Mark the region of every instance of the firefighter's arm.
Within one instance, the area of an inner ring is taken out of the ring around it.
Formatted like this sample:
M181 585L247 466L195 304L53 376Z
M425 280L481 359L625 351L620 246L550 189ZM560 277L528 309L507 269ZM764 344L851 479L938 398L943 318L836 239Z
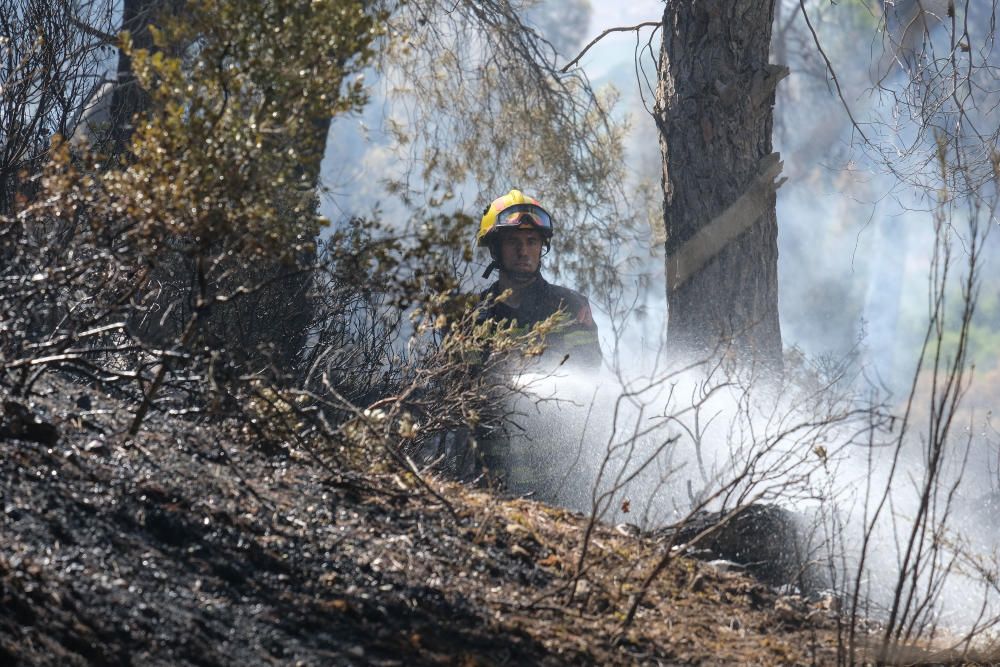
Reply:
M599 342L598 329L592 315L589 302L585 300L575 308L576 313L567 313L573 317L562 336L562 346L569 356L568 362L574 365L591 369L599 368L602 362L602 355Z

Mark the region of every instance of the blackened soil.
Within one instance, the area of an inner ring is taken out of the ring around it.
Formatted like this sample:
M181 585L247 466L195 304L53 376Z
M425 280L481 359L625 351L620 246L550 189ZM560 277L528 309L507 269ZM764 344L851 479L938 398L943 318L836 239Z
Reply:
M390 473L364 475L317 465L313 453L287 449L275 456L236 428L153 416L139 438L123 438L133 407L64 382L25 403L39 421L54 425L60 437L54 445L8 437L0 440L0 665L321 665L729 663L796 664L832 656L830 634L808 609L789 612L771 591L751 582L684 561L668 568L639 610L636 623L623 631L619 624L639 582L657 556L655 544L599 526L573 596L569 592L586 518L523 500L503 501L483 492L430 480L454 510L426 494L411 476Z

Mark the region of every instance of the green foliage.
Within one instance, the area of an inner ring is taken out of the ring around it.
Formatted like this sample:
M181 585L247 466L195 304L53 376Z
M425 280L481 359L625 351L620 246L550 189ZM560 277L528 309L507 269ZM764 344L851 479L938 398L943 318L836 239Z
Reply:
M330 117L360 108L366 99L359 72L371 60L384 13L369 11L364 3L348 0L322 0L306 4L263 0L197 0L161 13L150 28L153 49L134 48L127 32L119 39L142 91L142 107L128 130L110 133L130 139L124 151L105 145L69 148L58 139L41 181L41 192L23 201L18 223L40 236L58 227L70 252L101 256L111 265L106 272L125 280L107 317L121 317L144 345L193 350L209 361L217 380L229 363L258 372L270 364L288 373L301 349L310 317L306 293L315 253L315 239L324 221L316 214L315 187Z
M129 141L122 155L101 153L108 146L70 146L57 137L36 191L20 197L15 218L4 221L2 250L8 279L23 282L36 265L52 269L40 275L45 288L31 286L2 306L12 330L43 340L53 364L101 373L113 366L115 382L135 382L144 397L133 431L165 385L185 386L193 395L207 390L225 403L228 383L272 365L276 375L288 375L300 351L310 319L305 295L315 254L314 240L323 222L316 213L315 187L329 117L360 108L366 99L359 72L369 62L384 14L349 0L321 0L307 4L261 0L198 0L155 18L152 49L134 49L128 33L120 37L142 91L143 108L123 133ZM15 367L31 368L42 347L30 352L21 333L5 341L3 357ZM19 310L17 301L36 305L31 323ZM14 383L25 390L32 381L26 369ZM89 343L97 343L103 354L87 352Z
M380 16L367 13L363 3L346 0L317 1L307 4L253 0L206 0L187 3L182 14L164 17L160 28L152 28L158 50L131 49L129 35L122 35L123 47L131 57L137 78L148 93L149 107L137 120L128 153L115 168L108 169L107 157L96 154L71 156L66 148L55 150L44 181L46 210L23 211L21 215L84 215L94 226L113 218L125 232L123 240L135 245L136 259L152 265L170 243L183 245L188 255L207 257L222 253L290 260L311 247L323 221L315 214L315 169L302 168L322 155L326 136L316 128L322 120L360 107L366 101L361 80L357 75L371 57Z
M128 164L100 176L109 207L130 217L148 255L169 235L189 239L206 252L222 243L238 252L287 257L311 242L321 223L311 208L314 174L303 171L299 165L322 150L326 139L315 131L317 120L358 108L365 100L361 80L353 77L369 60L378 18L368 14L360 1L336 0L302 3L249 0L205 0L188 4L182 14L166 19L162 28L153 31L159 51L131 50L127 34L123 39L139 81L149 92L151 106L133 136ZM308 193L282 210L297 188Z

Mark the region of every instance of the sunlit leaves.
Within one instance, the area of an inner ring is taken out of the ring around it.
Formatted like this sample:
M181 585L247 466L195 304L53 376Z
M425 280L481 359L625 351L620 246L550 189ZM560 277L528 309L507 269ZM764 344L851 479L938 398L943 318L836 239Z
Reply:
M122 161L121 168L100 175L111 214L129 216L136 238L146 240L150 253L167 237L178 238L204 251L222 242L238 251L276 258L296 253L312 241L321 223L313 208L316 171L325 143L322 120L360 107L366 100L358 71L369 60L380 17L367 11L363 3L350 0L320 0L308 3L259 0L202 0L186 4L183 13L163 17L151 33L157 50L134 49L126 33L122 45L130 55L136 78L149 95L149 109L137 120L128 155Z

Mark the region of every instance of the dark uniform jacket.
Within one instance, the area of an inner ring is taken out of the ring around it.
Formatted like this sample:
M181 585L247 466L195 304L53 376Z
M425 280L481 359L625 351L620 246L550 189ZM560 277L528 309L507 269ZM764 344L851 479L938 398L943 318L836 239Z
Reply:
M562 312L560 325L545 337L546 352L544 357L560 364L565 357L567 365L575 368L596 369L600 367L602 357L598 339L598 332L587 297L571 289L551 284L540 276L522 292L520 306L515 308L495 300L502 292L497 281L482 293L481 298L486 304L479 317L498 321L513 321L518 328L529 329L557 312Z

